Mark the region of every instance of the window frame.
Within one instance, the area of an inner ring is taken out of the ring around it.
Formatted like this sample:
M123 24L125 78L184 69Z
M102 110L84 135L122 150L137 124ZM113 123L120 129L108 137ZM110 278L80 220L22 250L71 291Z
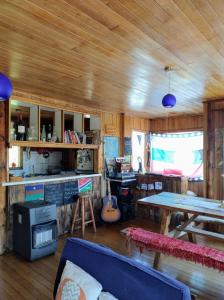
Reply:
M193 133L198 132L202 133L203 137L203 145L202 151L203 149L203 155L202 166L203 174L202 178L200 177L190 177L186 175L179 175L182 176L189 177L187 178L191 181L197 181L195 182L204 181L205 176L204 171L204 163L205 165L204 156L204 142L205 132L199 128L199 129L180 130L166 131L159 131L155 132L155 131L149 133L150 135L150 136L154 134L159 135L179 134L189 134ZM152 156L152 152L151 139L150 141L150 161L149 172L152 173L151 166L152 159L151 154ZM174 176L172 175L167 175L160 173L158 173L158 174L166 176Z

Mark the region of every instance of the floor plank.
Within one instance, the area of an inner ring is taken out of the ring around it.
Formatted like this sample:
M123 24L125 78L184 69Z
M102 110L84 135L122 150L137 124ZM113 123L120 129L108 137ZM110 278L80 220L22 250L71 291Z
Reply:
M0 300L23 299L39 299L43 300L52 299L52 292L58 264L65 240L66 236L60 238L57 253L34 262L28 262L13 253L8 253L0 257ZM188 262L170 257L162 256L161 271L189 285L193 292L197 295L199 300L224 300L223 273L210 269L194 263ZM128 253L125 243L124 237L120 234L120 230L126 227L133 225L139 226L150 229L154 231L159 231L159 225L146 220L132 220L134 221L114 224L107 224L97 227L97 232L94 233L90 225L87 229L85 238L91 241L104 244L110 247L121 254L128 255L134 259L143 263L143 264L152 266L154 256L154 252L145 251L141 255L136 247L132 247L131 253ZM224 250L224 246L222 242L209 239L202 237L198 237L198 243L218 248Z

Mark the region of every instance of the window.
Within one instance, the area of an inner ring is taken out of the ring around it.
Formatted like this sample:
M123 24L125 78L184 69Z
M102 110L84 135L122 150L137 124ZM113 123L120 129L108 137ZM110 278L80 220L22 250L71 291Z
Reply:
M142 167L144 170L144 165L145 147L145 133L137 131L133 131L132 134L132 166L134 171L138 171L139 169L139 163L141 162Z
M201 179L203 178L203 132L187 132L185 133L154 134L151 135L151 158L150 171L153 173L157 173L167 175L180 175L187 176L193 178L197 177Z
M11 146L13 147L9 148L9 168L12 169L22 168L22 148L17 146Z

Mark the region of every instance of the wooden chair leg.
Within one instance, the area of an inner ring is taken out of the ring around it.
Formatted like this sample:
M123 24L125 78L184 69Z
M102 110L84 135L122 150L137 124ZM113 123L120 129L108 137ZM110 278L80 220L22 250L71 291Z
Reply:
M91 197L88 198L89 204L91 217L93 224L94 232L96 232L96 227L94 214L93 209Z
M74 212L72 223L71 229L71 233L73 233L75 223L77 219L79 209L80 203L80 199L78 198Z
M81 225L82 229L82 238L84 238L85 230L85 201L83 198L81 201L81 210L82 218L81 223L82 221L82 227Z

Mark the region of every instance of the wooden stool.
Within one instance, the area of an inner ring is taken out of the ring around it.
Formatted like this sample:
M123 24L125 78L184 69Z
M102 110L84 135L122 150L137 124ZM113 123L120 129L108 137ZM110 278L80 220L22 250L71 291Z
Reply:
M74 212L71 229L71 233L73 233L73 228L74 230L75 223L81 221L82 236L84 239L85 229L85 225L89 223L92 223L93 225L94 232L96 232L95 218L94 217L92 202L90 193L86 194L81 194L78 199L76 205ZM86 213L85 209L87 206L88 203L89 205L89 207L91 218L90 220L86 220L85 217L85 213ZM79 213L81 207L81 218L79 217Z

